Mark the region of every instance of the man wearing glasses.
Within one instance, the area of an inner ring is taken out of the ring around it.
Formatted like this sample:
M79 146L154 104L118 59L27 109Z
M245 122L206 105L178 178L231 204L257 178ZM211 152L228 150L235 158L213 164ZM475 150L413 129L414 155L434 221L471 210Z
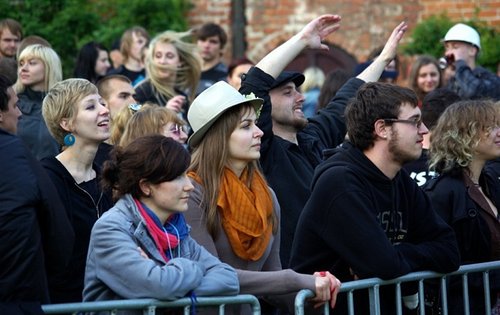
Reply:
M378 277L384 279L391 279L414 271L427 270L446 273L456 270L459 266L459 256L453 231L433 210L427 197L405 171L401 171L402 165L419 157L421 153L423 136L429 132L422 120L415 93L410 89L389 84L376 82L363 85L346 109L345 115L349 140L336 150L331 157L317 167L313 179L311 196L300 216L292 249L291 267L298 272L313 272L318 269L332 272L343 282L363 278ZM394 289L384 287L381 291L381 314L395 313ZM416 288L403 286L403 304L410 309L415 309L419 304ZM362 292L356 299L356 313L368 305L366 292ZM346 304L338 301L338 305Z

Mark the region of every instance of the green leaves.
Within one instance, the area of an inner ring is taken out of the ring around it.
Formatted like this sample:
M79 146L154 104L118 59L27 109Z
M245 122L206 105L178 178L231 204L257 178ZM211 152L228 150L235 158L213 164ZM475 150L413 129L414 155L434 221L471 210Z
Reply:
M23 27L24 36L33 35L38 35L49 41L62 60L64 77L71 77L79 48L89 41L94 40L102 43L110 49L112 42L120 38L124 30L135 25L142 26L153 36L157 33L165 30L186 31L187 23L185 17L190 7L189 1L179 0L34 0L15 1L0 0L0 12L6 17L10 17L19 21Z

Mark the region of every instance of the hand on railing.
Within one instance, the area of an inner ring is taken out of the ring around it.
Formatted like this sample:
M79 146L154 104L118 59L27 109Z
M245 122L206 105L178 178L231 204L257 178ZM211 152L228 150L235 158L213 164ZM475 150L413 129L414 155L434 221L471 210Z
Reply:
M315 282L316 288L315 293L315 297L311 301L315 303L314 308L319 307L323 305L328 301L330 301L330 307L332 308L336 305L337 295L340 289L341 283L334 275L327 271L322 271L320 272L316 272L312 275L316 276Z

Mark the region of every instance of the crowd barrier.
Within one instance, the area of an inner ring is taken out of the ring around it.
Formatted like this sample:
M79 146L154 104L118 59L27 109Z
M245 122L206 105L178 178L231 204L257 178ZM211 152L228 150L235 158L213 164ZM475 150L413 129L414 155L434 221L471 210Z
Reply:
M447 274L443 274L425 271L412 273L390 280L385 281L378 278L372 278L342 283L339 295L342 294L347 294L348 313L351 315L355 315L355 303L353 295L353 291L367 289L369 294L369 306L371 315L381 315L379 290L381 286L391 285L395 285L396 310L398 315L402 315L402 306L401 283L418 281L418 297L421 304L424 299L424 280L429 279L440 279L441 304L442 315L448 315L446 279L451 276L461 276L462 278L465 315L469 315L468 282L468 274L471 273L481 272L483 276L483 284L485 295L485 303L486 315L491 315L491 309L489 277L489 270L500 270L500 261L465 265L460 267L457 271ZM305 314L305 303L308 298L314 297L314 293L310 290L300 290L295 299L295 315L301 315ZM419 315L425 315L425 307L419 307ZM325 304L324 311L325 314L329 314L329 308Z
M418 282L418 296L421 304L424 299L424 280L433 279L439 279L440 285L442 315L448 315L447 294L447 279L451 276L461 276L463 287L464 305L465 315L469 315L468 284L468 273L482 273L485 296L485 302L486 315L491 315L492 302L490 299L489 270L500 270L500 261L465 265L461 266L457 271L447 274L425 271L412 273L390 280L382 280L378 278L373 278L347 282L342 284L339 295L347 293L348 314L355 315L354 290L368 290L370 315L380 315L380 286L395 285L396 313L401 315L403 307L402 302L401 284L407 282ZM77 303L53 304L43 305L42 309L45 314L53 314L106 311L110 311L110 314L115 314L119 310L143 310L143 314L154 315L157 309L164 309L183 308L186 315L190 314L192 305L191 298L184 298L173 301L161 301L153 299L137 299L93 302ZM261 314L261 309L258 299L252 295L239 295L235 296L215 297L199 297L195 303L195 307L217 306L220 314L224 314L225 305L244 304L249 304L254 315ZM295 315L305 315L305 305L308 298L314 297L314 293L310 290L301 290L297 295L295 301ZM419 307L419 315L425 315L425 308ZM329 314L328 304L324 305L324 314Z
M87 312L108 311L110 315L115 315L120 310L142 310L144 315L155 315L157 309L175 309L184 308L184 315L189 315L191 311L192 302L190 298L184 298L173 301L161 301L153 299L137 299L91 302L52 304L42 305L42 309L45 314L69 314L67 313L77 314ZM196 297L195 307L217 306L219 309L219 314L225 314L225 305L244 304L249 304L252 309L252 314L257 315L261 314L261 309L258 299L252 295L239 295L235 296L213 297Z

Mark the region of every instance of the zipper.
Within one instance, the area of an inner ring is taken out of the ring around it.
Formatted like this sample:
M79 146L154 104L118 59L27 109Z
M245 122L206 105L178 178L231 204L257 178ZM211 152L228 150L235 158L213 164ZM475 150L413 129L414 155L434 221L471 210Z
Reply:
M98 200L97 203L96 203L94 199L91 195L91 194L86 191L86 190L82 188L75 182L76 183L74 183L77 188L85 193L91 200L94 205L96 211L97 219L99 219L100 215L99 209L98 206L102 198L103 194L103 192L101 192Z

